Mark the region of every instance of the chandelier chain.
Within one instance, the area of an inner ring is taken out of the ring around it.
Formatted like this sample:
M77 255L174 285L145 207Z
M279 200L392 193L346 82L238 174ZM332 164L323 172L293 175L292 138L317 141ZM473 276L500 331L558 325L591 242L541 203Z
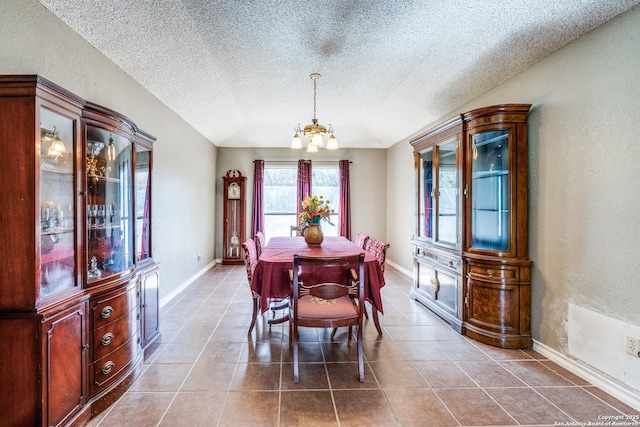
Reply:
M313 118L316 119L316 84L317 78L313 78L314 88L314 113Z

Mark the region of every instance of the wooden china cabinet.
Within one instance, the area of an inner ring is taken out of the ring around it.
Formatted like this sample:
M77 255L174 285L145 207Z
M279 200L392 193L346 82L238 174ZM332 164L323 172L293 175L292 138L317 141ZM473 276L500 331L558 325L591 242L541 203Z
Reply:
M530 331L530 286L531 262L527 257L528 244L527 229L527 119L530 104L506 104L477 109L454 117L413 139L416 174L416 232L412 241L414 248L414 284L411 295L445 320L458 332L485 343L506 348L528 348L532 346Z
M0 151L4 159L0 172L0 187L6 206L0 210L0 228L4 233L0 254L3 261L0 273L0 362L4 368L0 374L0 425L8 426L81 424L116 400L140 373L144 354L156 346L160 337L158 322L158 266L151 257L151 178L153 137L138 129L132 121L118 113L86 101L37 75L1 75L0 80Z

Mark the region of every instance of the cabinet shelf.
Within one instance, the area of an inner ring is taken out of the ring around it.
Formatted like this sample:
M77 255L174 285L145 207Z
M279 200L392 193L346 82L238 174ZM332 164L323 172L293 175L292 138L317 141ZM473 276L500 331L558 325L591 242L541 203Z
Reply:
M93 225L89 226L89 230L103 230L118 229L122 228L122 226L118 224L114 224L112 225Z
M73 177L73 171L68 170L64 169L58 169L54 166L48 167L41 165L40 172L46 174L53 174L69 176Z
M508 175L509 171L507 170L495 170L491 171L482 171L474 172L472 175L472 179L476 179L491 178L499 176L504 176Z
M97 182L107 182L119 184L123 181L120 179L106 176L96 175L87 175L88 180L93 180Z
M73 228L65 228L59 229L55 228L57 229L42 230L40 234L42 235L40 236L54 235L72 233L74 233L75 229Z

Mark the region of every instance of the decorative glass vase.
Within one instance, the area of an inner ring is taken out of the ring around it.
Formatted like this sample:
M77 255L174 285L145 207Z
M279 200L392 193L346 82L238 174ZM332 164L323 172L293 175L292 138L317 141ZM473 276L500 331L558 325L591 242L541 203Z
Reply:
M306 243L310 246L320 246L324 238L324 235L321 227L319 223L310 223L304 232L304 236Z

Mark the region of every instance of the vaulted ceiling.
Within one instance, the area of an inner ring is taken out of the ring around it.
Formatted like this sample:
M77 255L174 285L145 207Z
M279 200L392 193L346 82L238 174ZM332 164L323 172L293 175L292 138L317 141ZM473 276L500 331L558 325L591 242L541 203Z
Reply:
M341 147L386 148L414 133L428 123L494 87L634 5L640 0L318 0L123 0L115 1L75 0L39 0L50 11L217 146L240 147L288 147L298 122L303 128L313 118L313 82L308 75L317 71L322 76L317 82L317 119L325 126L332 124Z

